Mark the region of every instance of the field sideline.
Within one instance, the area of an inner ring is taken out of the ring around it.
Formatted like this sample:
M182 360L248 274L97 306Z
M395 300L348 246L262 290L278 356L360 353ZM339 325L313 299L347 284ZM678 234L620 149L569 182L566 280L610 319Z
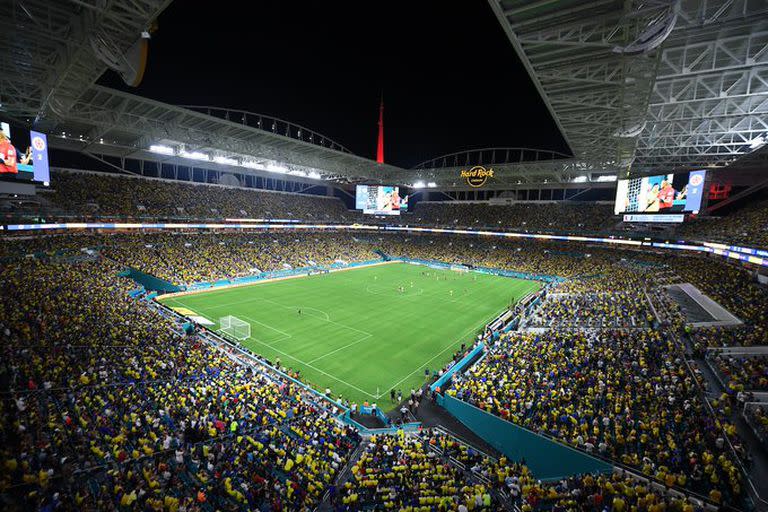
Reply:
M251 337L241 342L244 346L274 362L279 359L281 365L300 371L302 378L321 391L329 387L336 398L340 395L354 403L375 402L384 410L392 409L389 394L390 389L402 390L404 395L425 381L424 369L434 371L444 366L463 342L469 344L482 327L510 304L540 287L540 282L473 273L464 273L402 263L364 267L345 271L209 291L157 300L170 307L186 309L213 322L212 329L218 329L221 316L232 315L251 324Z

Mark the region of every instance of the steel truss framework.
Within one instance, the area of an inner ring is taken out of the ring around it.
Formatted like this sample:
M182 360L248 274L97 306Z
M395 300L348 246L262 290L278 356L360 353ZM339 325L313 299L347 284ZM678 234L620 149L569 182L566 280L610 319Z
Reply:
M52 145L72 150L122 157L148 158L152 155L148 149L153 145L163 145L174 148L175 154L165 156L165 160L180 160L180 150L190 154L203 154L212 159L219 157L236 161L228 166L242 173L252 173L271 169L283 174L299 176L311 176L341 182L369 181L374 176L377 181L397 167L379 164L353 154L332 140L300 126L276 119L251 113L204 107L183 108L143 98L100 86L92 86L73 105L65 121L55 125ZM215 161L198 161L197 166L217 166Z
M304 127L254 113L206 107L176 107L94 85L95 80L149 28L171 0L5 0L9 5L0 21L0 65L11 72L0 73L0 116L35 125L51 134L51 145L106 157L162 160L179 165L179 152L202 153L221 162L198 162L194 165L257 174L269 169L296 176L311 176L340 182L435 183L438 187L465 188L457 173L467 165L493 165L495 172L494 188L530 183L594 180L603 175L728 165L759 147L768 131L768 2L758 0L488 0L574 154L570 156L543 151L502 148L448 155L408 170L352 155L341 145ZM147 152L153 143L174 147L174 155L160 156ZM658 26L671 30L650 31Z
M0 65L4 71L0 75L0 101L3 105L3 113L18 120L35 119L43 124L52 115L65 116L74 101L103 74L108 67L107 63L122 64L126 51L149 30L150 25L172 0L141 0L119 1L89 0L4 0L0 22Z
M50 134L50 145L102 156L158 158L145 152L154 144L171 144L176 151L200 152L232 162L247 163L250 167L235 166L234 172L259 174L259 169L270 168L284 174L299 176L319 176L331 180L353 182L384 175L393 168L353 155L339 143L299 125L249 112L203 107L180 108L94 85L95 81L109 68L118 69L127 50L149 31L154 21L172 0L4 0L0 22L0 91L0 117L37 128ZM208 167L219 168L212 161ZM197 162L200 167L209 163Z
M486 148L454 153L423 162L410 171L406 171L394 177L410 184L419 180L427 184L433 181L438 187L454 188L466 188L466 182L460 178L461 171L476 166L483 166L494 170L494 178L488 181L484 188L502 189L522 184L537 183L565 183L581 177L587 177L589 181L596 180L605 175L616 175L617 162L591 162L574 159L567 155L545 150L526 148ZM413 177L416 172L418 179Z
M490 4L541 92L577 159L631 161L633 170L648 171L659 168L678 168L725 165L754 149L756 138L768 134L766 115L768 108L768 4L762 0L742 0L622 1L618 0L570 1L490 0ZM674 27L660 46L634 55L618 51L672 10L675 14Z

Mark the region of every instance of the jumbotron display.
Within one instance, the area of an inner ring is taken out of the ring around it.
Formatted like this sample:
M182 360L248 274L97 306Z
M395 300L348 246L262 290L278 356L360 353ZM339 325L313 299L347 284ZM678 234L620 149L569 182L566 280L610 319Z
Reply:
M23 181L34 181L47 185L50 180L47 139L45 134L35 131L15 131L13 139L10 124L2 122L0 126L0 176Z
M399 215L401 211L407 211L408 205L408 196L401 198L399 192L399 187L395 186L361 185L357 185L356 190L356 209L362 210L364 214L381 215Z
M646 215L624 216L629 218L624 220L631 220L654 221L652 215L665 214L677 214L681 222L683 213L698 213L700 208L703 195L705 175L706 171L692 171L688 174L670 174L640 177L626 180L618 180L615 207L615 214L628 213L637 213Z

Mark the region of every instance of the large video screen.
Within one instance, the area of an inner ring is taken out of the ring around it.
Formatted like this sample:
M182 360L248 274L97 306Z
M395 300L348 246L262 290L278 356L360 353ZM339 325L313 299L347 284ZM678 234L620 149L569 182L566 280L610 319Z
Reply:
M401 211L407 211L408 205L408 196L401 197L399 193L399 187L393 186L363 185L357 185L356 190L356 209L362 210L364 214L381 215L399 215Z
M45 134L39 132L14 129L13 133L9 124L2 122L0 126L0 176L21 181L34 181L48 185L50 178L47 138Z
M615 214L628 213L665 214L698 213L701 206L706 171L692 171L687 174L669 174L643 177L618 181L615 208Z

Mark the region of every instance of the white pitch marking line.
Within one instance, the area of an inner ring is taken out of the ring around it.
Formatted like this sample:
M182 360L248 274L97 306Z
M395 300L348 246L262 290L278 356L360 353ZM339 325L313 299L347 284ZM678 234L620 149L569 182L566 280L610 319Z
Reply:
M244 318L261 325L269 329L279 333L283 335L283 336L287 338L291 338L293 336L292 335L286 332L279 329L273 327L265 323L259 321L247 316L243 316L243 318Z
M342 323L331 320L329 314L319 309L315 308L300 306L287 306L263 297L255 297L251 299L245 299L240 301L227 304L223 304L207 307L204 309L218 309L231 306L231 305L247 303L258 301L262 301L270 303L282 308L295 310L302 309L313 310L323 314L327 317L324 319L317 317L320 319L347 329L352 330L364 335L373 335L370 333ZM176 300L172 298L171 300Z
M280 350L272 347L263 342L259 340L254 338L254 341L268 347L272 350L279 353L304 365L317 371L330 378L348 386L372 398L377 398L376 396L365 391L314 366L298 358Z
M323 311L315 308L306 308L324 313L325 313L328 318L325 320L328 322L350 330L352 330L364 335L372 336L372 334L370 333L342 323L331 320L329 315ZM274 301L270 299L260 298L262 300L273 304L279 307L287 309L299 309L299 306L287 306Z
M367 392L314 366L310 363L307 363L296 357L272 347L272 345L266 343L256 338L251 337L251 339L273 350L299 362L321 373L366 395L376 399L380 398L383 395L374 395ZM426 365L441 355L447 350L463 339L467 333L477 329L477 325L464 332L461 337L445 347L445 348L411 372L402 379L390 387L390 389L397 386ZM295 306L286 306L262 297L257 297L252 299L247 299L229 304L214 306L215 307L221 307L248 302L253 302L259 300L263 300L271 303L283 308L294 310ZM346 328L360 332L370 337L374 335L367 332L333 321L328 318L327 321ZM187 307L180 299L171 298L186 307ZM358 343L368 338L363 338L352 343ZM287 338L274 340L274 344ZM498 314L494 314L488 320L495 318ZM487 321L479 325L487 325ZM448 302L455 302L454 299ZM323 311L327 316L329 315ZM321 310L315 310L321 312Z
M366 335L359 339L341 347L334 350L316 358L310 361L311 364L319 360L336 353L342 350L355 345L372 337L370 333L369 335Z
M331 322L330 315L326 312L322 310L315 308L304 306L284 306L277 303L271 300L272 303L285 308L290 308L303 309L309 311L315 311L321 313L325 316L325 321ZM269 299L263 299L261 300L269 301Z
M455 340L449 344L442 350L431 358L419 366L413 371L407 375L402 379L391 386L387 389L392 389L396 387L432 361L441 355L447 350L455 346L459 342L466 337L467 334L473 331L478 329L478 326L473 326L462 334L457 340ZM487 320L491 320L497 316L496 313ZM487 321L479 325L482 326L487 325Z
M287 337L282 337L275 339L267 343L266 342L264 343L270 346L276 345L276 344L286 340L290 338Z

